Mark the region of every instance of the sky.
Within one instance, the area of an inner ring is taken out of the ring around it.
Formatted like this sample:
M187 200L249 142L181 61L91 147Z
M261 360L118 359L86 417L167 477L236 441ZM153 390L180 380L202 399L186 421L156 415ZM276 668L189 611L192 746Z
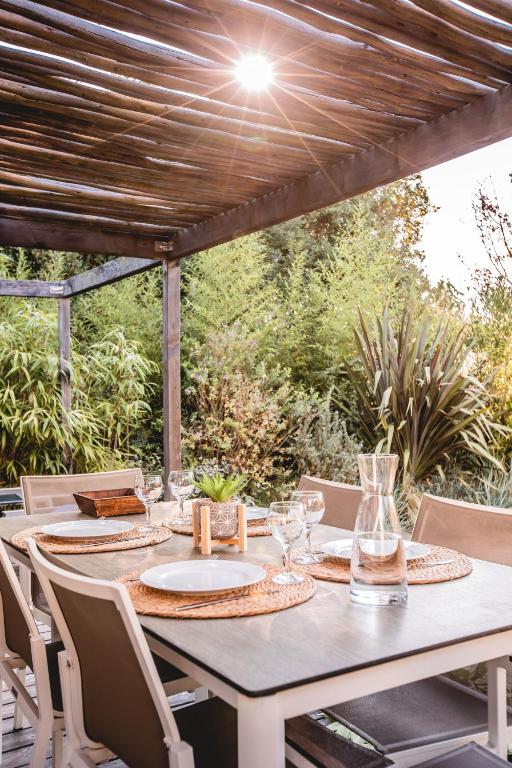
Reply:
M427 170L421 175L433 204L439 207L438 211L426 216L422 245L425 255L424 268L433 282L447 278L464 294L471 290L471 275L475 268L487 265L487 258L476 227L472 206L472 201L480 183L486 181L494 185L498 199L508 211L512 211L512 183L510 177L512 170L512 142L511 138Z

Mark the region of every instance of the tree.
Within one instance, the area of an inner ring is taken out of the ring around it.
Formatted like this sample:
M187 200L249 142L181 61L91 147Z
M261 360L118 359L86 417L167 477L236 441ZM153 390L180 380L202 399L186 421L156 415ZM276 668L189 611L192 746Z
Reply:
M477 346L485 373L490 379L492 391L495 397L496 418L508 427L512 427L512 216L497 199L494 191L488 185L479 187L474 202L474 212L481 239L488 257L488 266L476 272L474 283L476 292L472 308ZM502 451L507 457L512 457L512 436L508 432L502 439Z

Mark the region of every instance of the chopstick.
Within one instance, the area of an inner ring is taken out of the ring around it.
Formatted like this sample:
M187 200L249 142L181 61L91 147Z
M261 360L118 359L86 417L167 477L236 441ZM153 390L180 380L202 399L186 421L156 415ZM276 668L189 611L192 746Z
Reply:
M208 607L208 606L225 602L233 601L252 596L249 594L245 593L237 595L222 598L192 603L180 606L176 608L176 612L184 611L196 608ZM266 594L272 594L277 593L280 589L276 589L263 593ZM254 594L260 594L259 592Z
M92 547L103 546L114 542L107 540L106 541L96 542L76 542L73 546L80 547ZM129 537L119 540L114 543L121 543L127 541L143 540L144 536L132 536L134 537ZM31 535L36 536L44 536L49 535L42 532L35 532ZM73 543L72 541L68 541L65 543Z

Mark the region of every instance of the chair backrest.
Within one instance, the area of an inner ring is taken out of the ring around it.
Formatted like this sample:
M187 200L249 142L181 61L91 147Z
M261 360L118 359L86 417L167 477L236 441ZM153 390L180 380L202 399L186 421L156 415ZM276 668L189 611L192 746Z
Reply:
M69 660L70 690L62 679L66 729L71 728L78 743L92 745L103 744L133 768L167 768L171 766L193 768L192 748L180 740L179 733L139 622L124 586L113 582L95 580L70 573L49 562L31 538L28 542L30 557L49 604Z
M303 475L299 483L299 490L310 491L322 491L324 495L326 508L322 522L323 524L350 530L354 529L356 516L362 493L362 489L358 486L325 480L319 478Z
M108 490L135 487L136 479L141 476L141 470L136 468L116 471L82 474L25 476L21 476L21 486L26 514L36 514L57 511L59 507L64 507L64 511L69 511L70 506L77 508L72 494L85 491Z
M412 538L415 541L449 547L475 558L512 566L512 510L475 504L423 494Z
M0 653L3 657L8 656L19 656L33 670L33 664L31 642L31 638L39 638L38 629L4 546L0 541L0 597L1 601L0 632Z

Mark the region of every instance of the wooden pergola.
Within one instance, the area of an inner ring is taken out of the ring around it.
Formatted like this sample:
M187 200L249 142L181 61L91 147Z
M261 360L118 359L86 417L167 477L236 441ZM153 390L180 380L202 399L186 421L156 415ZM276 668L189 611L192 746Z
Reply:
M512 135L512 0L317 0L310 4L296 0L133 0L127 5L108 0L44 0L0 0L0 244L113 255L114 261L62 282L0 281L0 294L58 299L64 409L71 408L69 371L71 297L164 263L164 437L165 471L180 465L180 258L375 188ZM263 91L251 93L235 77L237 62L258 51L274 67L273 83Z

